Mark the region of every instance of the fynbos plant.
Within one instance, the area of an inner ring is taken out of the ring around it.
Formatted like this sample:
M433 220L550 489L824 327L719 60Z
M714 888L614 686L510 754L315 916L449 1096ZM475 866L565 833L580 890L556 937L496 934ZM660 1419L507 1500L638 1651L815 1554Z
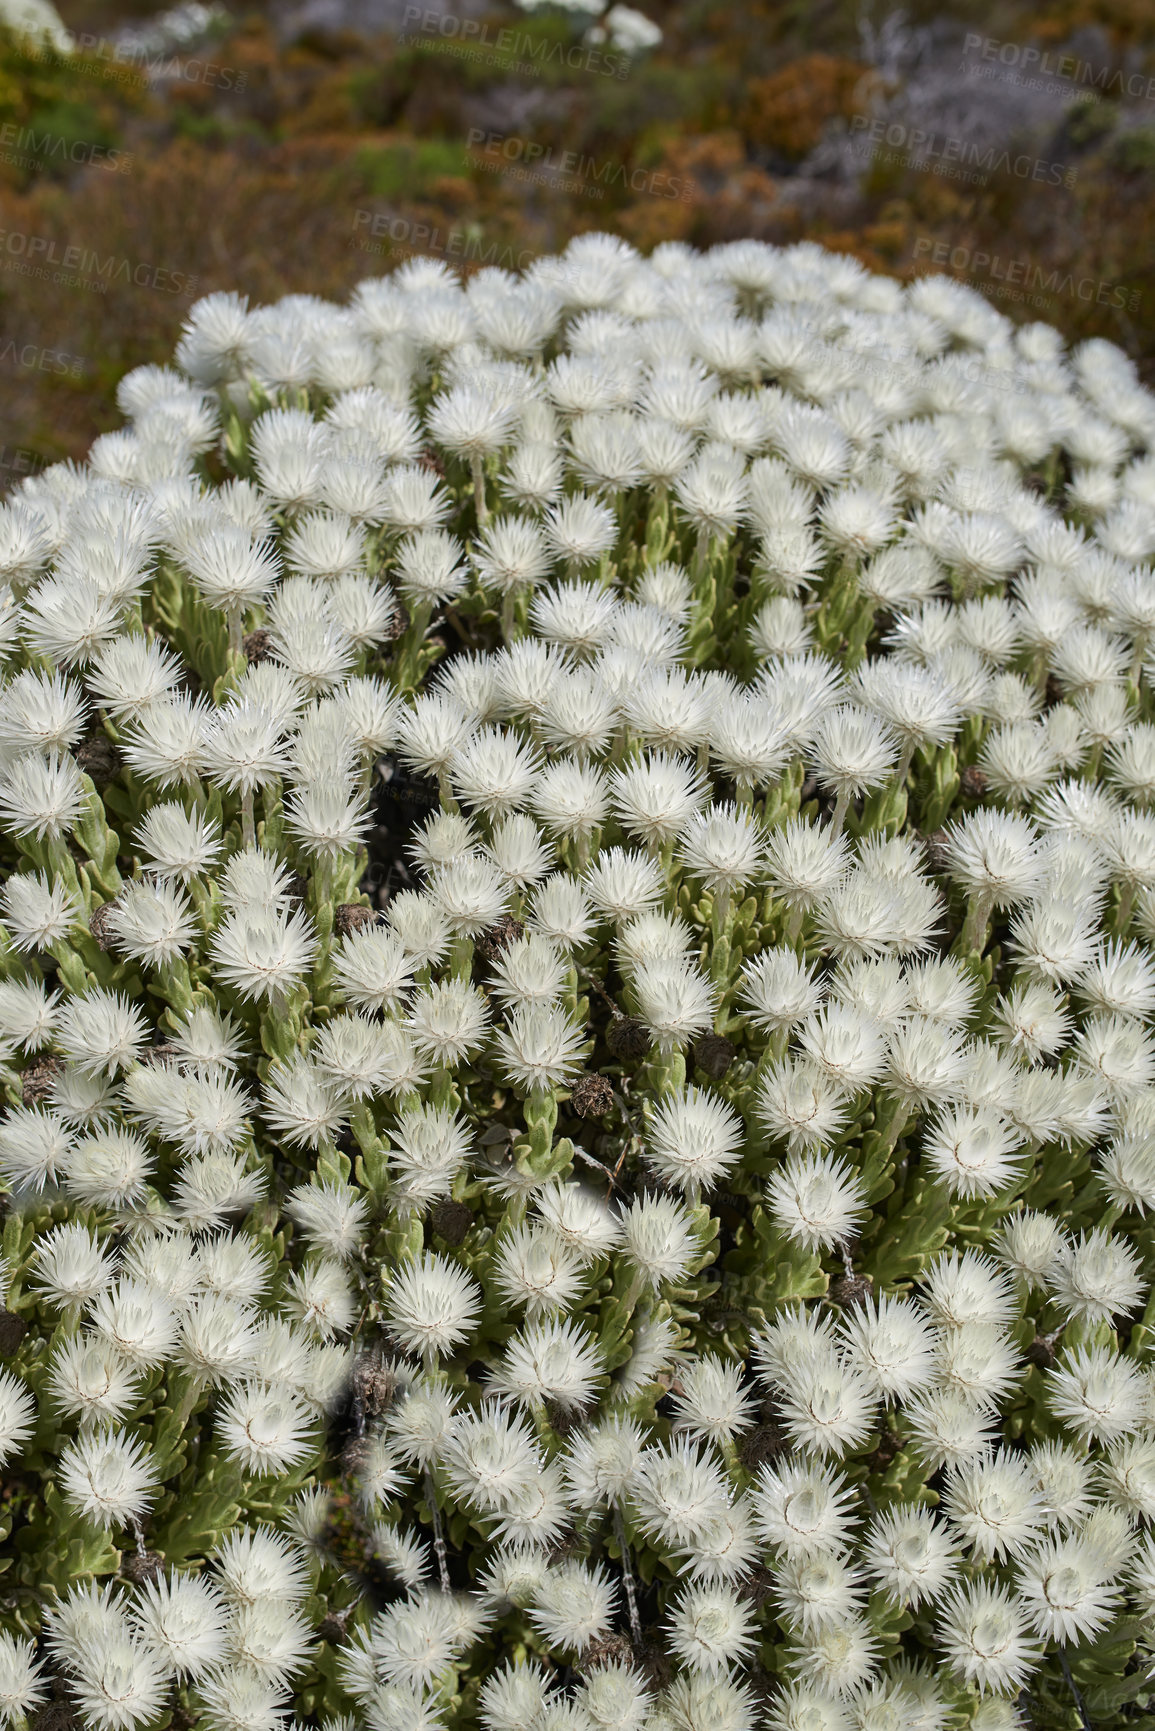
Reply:
M519 276L418 262L361 285L347 308L296 295L265 309L219 293L194 306L171 369L138 368L118 390L127 428L24 483L0 508L0 726L3 1267L0 1720L45 1731L275 1731L289 1722L366 1731L870 1731L1127 1725L1155 1706L1155 1377L1149 1367L1155 1195L1155 577L1155 402L1117 348L1012 325L971 290L930 277L905 289L812 246L631 249L593 234Z

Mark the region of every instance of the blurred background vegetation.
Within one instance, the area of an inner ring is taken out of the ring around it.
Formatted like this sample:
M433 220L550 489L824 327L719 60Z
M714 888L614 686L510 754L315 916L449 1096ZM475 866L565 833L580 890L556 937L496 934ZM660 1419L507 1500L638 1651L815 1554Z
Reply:
M475 267L554 250L585 228L611 229L646 251L667 240L704 245L749 234L782 243L810 238L903 279L930 265L971 281L1017 319L1048 319L1072 337L1107 335L1155 375L1155 6L1148 0L950 2L949 14L927 0L901 13L873 0L637 0L662 37L621 64L612 42L590 46L590 18L481 0L440 0L407 27L405 0L272 0L264 6L190 7L159 17L146 0L60 0L59 13L79 44L75 53L39 54L13 32L0 32L0 464L0 486L27 463L82 455L93 435L118 423L114 384L128 366L168 357L190 300L221 287L264 301L296 290L343 298L355 282L417 251ZM32 236L38 260L83 259L87 286L27 272ZM468 59L457 52L467 18L475 47ZM62 352L83 364L58 368L48 357Z

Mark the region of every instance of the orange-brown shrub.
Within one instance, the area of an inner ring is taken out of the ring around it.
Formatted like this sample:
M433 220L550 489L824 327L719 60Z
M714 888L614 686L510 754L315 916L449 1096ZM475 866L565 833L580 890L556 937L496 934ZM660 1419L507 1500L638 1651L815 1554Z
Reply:
M859 63L818 52L804 56L768 77L751 80L741 122L745 135L755 146L792 158L803 156L817 145L826 122L838 116L847 117L854 111L859 86L873 75Z

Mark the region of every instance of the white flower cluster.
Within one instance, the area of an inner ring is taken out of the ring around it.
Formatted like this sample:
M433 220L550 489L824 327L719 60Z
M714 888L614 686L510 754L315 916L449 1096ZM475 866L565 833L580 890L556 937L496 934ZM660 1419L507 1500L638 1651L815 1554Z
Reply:
M0 504L0 1080L4 1081L0 1451L11 1562L0 1583L0 1724L275 1731L296 1717L338 1731L873 1731L1125 1724L1155 1705L1148 1648L1155 1631L1155 1227L1155 401L1117 348L1011 322L952 280L899 285L812 245L660 246L649 259L597 233L515 276L418 261L361 284L346 308L301 295L260 310L222 293L194 305L172 368L139 367L117 392L127 424Z

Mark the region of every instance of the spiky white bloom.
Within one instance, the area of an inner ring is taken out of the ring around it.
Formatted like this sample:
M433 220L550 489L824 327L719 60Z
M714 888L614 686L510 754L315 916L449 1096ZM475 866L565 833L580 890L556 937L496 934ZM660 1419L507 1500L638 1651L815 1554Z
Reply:
M948 1481L943 1505L956 1531L983 1561L1022 1555L1039 1535L1043 1514L1041 1502L1033 1486L1030 1471L1022 1462L1002 1451L993 1457L960 1465Z
M740 1367L707 1354L683 1371L680 1378L681 1392L675 1395L676 1428L704 1441L727 1442L753 1425L752 1396L743 1387Z
M287 1390L273 1388L258 1381L233 1387L216 1415L216 1432L227 1455L239 1461L247 1472L257 1477L281 1474L308 1456L314 1445L310 1433L312 1417L304 1403Z
M285 1303L290 1315L297 1317L311 1332L324 1341L329 1341L351 1329L355 1315L355 1302L345 1270L340 1263L326 1258L310 1262L290 1277Z
M1076 1644L1106 1628L1122 1598L1114 1584L1117 1571L1084 1538L1073 1535L1049 1539L1018 1565L1015 1583L1016 1592L1040 1640Z
M1111 1237L1100 1228L1061 1244L1048 1280L1048 1290L1065 1315L1093 1324L1109 1321L1112 1316L1134 1310L1142 1300L1145 1287L1140 1277L1139 1260L1127 1239Z
M6 1461L20 1452L34 1428L36 1408L32 1395L23 1383L6 1371L0 1371L0 1461Z
M1039 1662L1040 1650L1032 1635L1025 1608L1002 1586L981 1581L947 1590L937 1627L946 1658L956 1675L983 1693L1008 1694L1019 1690Z
M1048 1404L1061 1423L1083 1441L1115 1442L1141 1428L1144 1410L1142 1381L1131 1362L1104 1346L1077 1347L1048 1375Z
M527 1322L511 1339L497 1363L489 1384L495 1391L532 1408L549 1399L563 1411L586 1406L604 1373L602 1357L597 1345L578 1324L555 1318Z
M622 1247L627 1260L632 1264L642 1282L656 1292L664 1283L676 1283L687 1273L700 1247L692 1216L686 1205L668 1197L642 1195L632 1202L621 1214Z
M0 892L0 904L3 908L4 921L15 948L25 951L44 949L67 936L77 917L79 905L76 895L56 875L50 882L44 873L10 875Z
M29 1640L19 1640L3 1630L0 1634L0 1719L6 1725L15 1725L30 1719L46 1698L47 1687L43 1679L41 1667L35 1656L35 1644Z
M703 1187L710 1188L737 1162L742 1139L742 1124L724 1102L693 1086L663 1102L655 1113L646 1146L647 1164L664 1180L695 1196Z
M564 1650L580 1654L609 1627L617 1602L617 1589L600 1565L591 1570L576 1562L565 1562L550 1570L545 1581L536 1594L529 1614L532 1621L549 1641Z
M990 1197L1005 1187L1016 1174L1021 1164L1020 1136L991 1109L963 1107L950 1108L936 1120L925 1140L923 1157L934 1176L943 1182L951 1194L965 1199Z
M140 1437L111 1431L88 1431L66 1446L60 1460L60 1484L67 1501L79 1512L98 1525L109 1528L139 1521L157 1494L156 1470Z
M77 1703L87 1722L103 1731L130 1731L154 1718L164 1698L168 1679L162 1666L149 1651L118 1632L105 1639L96 1638L80 1647L74 1667Z
M512 1010L505 1025L495 1032L494 1043L502 1068L516 1086L528 1093L546 1093L561 1087L579 1066L582 1043L581 1033L569 1020L563 1010L547 1004L519 1004Z
M316 938L304 914L285 915L276 910L250 908L229 913L212 940L211 955L221 975L244 1000L278 1003L302 981L316 951Z
M834 1155L817 1153L791 1153L782 1167L771 1173L767 1183L768 1210L782 1234L811 1250L828 1249L853 1237L865 1209L865 1195L860 1178Z
M386 1314L391 1332L403 1350L430 1362L466 1341L476 1322L481 1307L477 1286L462 1267L429 1253L395 1272L390 1282L386 1303Z
M93 1423L120 1421L139 1397L140 1374L122 1360L110 1344L80 1335L63 1342L55 1354L49 1371L48 1386L52 1403L59 1412Z
M72 756L60 757L54 752L48 755L29 753L9 762L0 774L0 808L5 826L13 835L56 840L72 829L84 810L85 792L80 772Z
M406 1026L418 1053L436 1065L454 1067L482 1046L487 1026L487 1006L481 995L465 981L453 979L433 984L416 993L412 999Z
M634 975L633 986L641 1016L652 1031L659 1049L666 1052L682 1048L695 1036L710 1027L716 1001L716 987L687 958L656 959L640 964Z
M759 1117L774 1137L784 1140L791 1150L812 1149L832 1141L845 1124L848 1115L845 1090L815 1063L787 1058L769 1067L761 1082L756 1105Z
M221 1663L226 1653L226 1614L223 1600L209 1580L175 1571L143 1585L129 1613L138 1638L153 1657L182 1679L198 1679Z
M960 1555L948 1529L927 1509L916 1505L889 1510L875 1518L865 1538L864 1565L893 1603L914 1606L938 1600L959 1569Z
M582 1288L581 1259L551 1234L523 1224L516 1228L500 1247L494 1265L494 1278L503 1297L513 1305L523 1304L532 1318L544 1312L568 1309Z
M840 1326L843 1352L849 1362L865 1375L888 1402L903 1402L935 1379L934 1333L909 1301L882 1294L875 1299L868 1297L848 1311Z
M334 973L347 1001L357 1009L369 1012L394 1008L402 1002L418 966L418 958L407 953L400 939L391 932L379 927L349 933L343 938L334 958Z

